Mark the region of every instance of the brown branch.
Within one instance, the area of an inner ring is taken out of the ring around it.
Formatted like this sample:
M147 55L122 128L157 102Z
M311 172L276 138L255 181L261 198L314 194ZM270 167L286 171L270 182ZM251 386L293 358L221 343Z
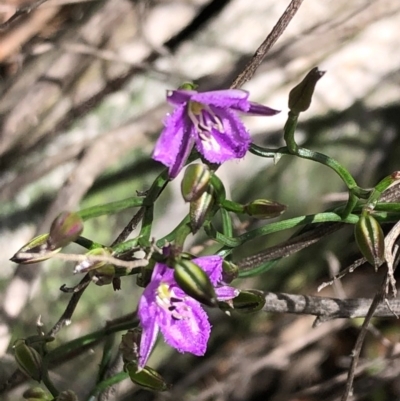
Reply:
M369 308L366 316L356 341L355 345L351 354L351 363L349 368L348 375L346 382L345 390L342 396L341 401L347 401L352 391L355 374L361 351L366 335L368 331L368 327L371 321L374 316L379 304L382 304L385 294L383 287L375 296ZM384 281L386 282L386 278Z
M385 256L387 263L387 273L379 291L376 294L371 304L356 341L352 354L351 362L346 383L345 390L340 401L347 401L352 391L355 374L361 351L368 329L370 323L372 318L377 315L377 310L379 305L384 303L393 315L397 318L399 314L392 308L387 297L390 283L392 287L393 296L395 297L397 293L395 285L394 272L397 267L395 263L397 248L394 252L393 249L394 245L399 236L400 225L399 221L391 230L385 239Z
M32 11L36 9L42 4L48 0L38 0L33 3L34 4L29 4L16 9L15 13L6 21L5 22L0 24L0 31L4 31L8 29L13 23L23 15L28 14Z
M245 68L234 81L231 86L232 89L239 88L252 78L254 74L262 62L268 52L283 33L294 16L302 4L303 0L292 0L268 36L256 51L252 58Z
M90 283L91 279L88 274L84 276L79 284L81 285L79 290L72 295L70 300L64 312L52 329L48 332L48 336L54 336L60 331L62 327L69 324L76 307L83 293Z
M282 293L264 292L266 302L262 310L266 312L300 314L313 315L319 317L320 321L324 321L341 318L354 318L367 316L373 300L368 298L359 298L341 299L324 297L300 295ZM374 317L394 317L394 313L400 314L400 299L391 299L384 301L380 301L377 306Z

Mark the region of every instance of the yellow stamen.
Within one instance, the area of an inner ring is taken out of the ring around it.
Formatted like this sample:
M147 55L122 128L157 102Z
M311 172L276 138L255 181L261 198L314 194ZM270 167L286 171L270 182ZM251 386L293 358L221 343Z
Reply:
M225 133L223 124L221 120L212 110L209 106L198 102L193 101L189 101L188 106L188 115L191 120L196 128L196 129L199 134L203 133L211 133L213 129L214 129L221 133ZM207 111L209 118L207 121L205 118L205 113L202 111Z

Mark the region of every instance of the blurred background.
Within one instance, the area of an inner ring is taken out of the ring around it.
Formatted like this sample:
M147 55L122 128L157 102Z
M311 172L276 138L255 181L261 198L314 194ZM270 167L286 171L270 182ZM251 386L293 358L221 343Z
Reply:
M72 286L81 278L72 275L73 264L51 261L19 268L7 259L36 234L47 232L51 222L61 210L76 210L103 203L124 199L148 188L162 167L149 158L169 108L164 93L186 81L195 81L202 91L229 87L289 4L289 0L48 0L30 12L21 12L20 18L7 22L19 10L36 1L0 0L0 114L0 384L16 370L10 346L15 339L35 334L38 315L49 330L63 312L70 296L59 291L61 284ZM360 186L369 187L400 167L400 2L396 0L304 0L299 12L263 62L253 79L244 86L253 100L283 111L272 118L252 117L244 118L255 143L270 147L282 146L282 127L287 117L287 94L315 65L327 72L318 84L310 110L301 115L297 139L301 145L330 155L350 170ZM142 390L126 380L111 400L249 400L288 401L339 400L360 322L343 320L328 322L312 330L313 318L264 314L226 316L220 311L211 310L210 317L214 326L208 353L204 358L178 354L160 342L149 363L174 385L168 393L154 394ZM322 165L286 156L277 163L248 154L243 160L225 164L218 172L234 201L245 202L258 198L274 199L289 206L285 217L316 213L326 209L332 201L345 201L344 186L334 173ZM306 250L285 259L259 278L235 282L238 287L314 295L319 284L359 256L349 226ZM356 383L354 400L400 400L398 348L400 326L396 319L376 320L367 338ZM91 286L81 299L71 325L62 330L55 341L56 345L103 327L106 321L133 311L142 290L129 277L122 282L122 291L114 292L110 286ZM101 346L51 370L53 380L62 389L73 388L83 401L92 387L101 354ZM364 266L343 280L339 287L325 289L323 295L341 297L371 297L378 288L383 271L376 275L371 266ZM179 195L179 176L157 203L156 239L168 233L188 211ZM97 218L85 225L84 235L103 244L111 243L135 213L130 209L115 216ZM236 257L247 256L287 239L293 231L252 241L237 252ZM20 399L27 382L0 396L4 401ZM200 233L191 244L201 244L206 237Z

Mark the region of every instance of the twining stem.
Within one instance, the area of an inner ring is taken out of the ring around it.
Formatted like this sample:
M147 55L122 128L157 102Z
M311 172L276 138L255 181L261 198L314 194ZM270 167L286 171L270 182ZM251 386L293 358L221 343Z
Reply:
M292 155L317 162L330 168L338 174L349 190L349 199L346 206L343 210L342 215L344 219L350 214L356 205L359 198L366 198L371 194L371 190L359 187L354 179L347 169L334 159L324 154L300 147L290 142L289 142L290 150L288 146L276 149L264 148L260 146L252 144L250 150L250 152L256 155L267 158L276 157L276 155Z
M354 190L361 197L365 198L372 191L359 188L355 180L345 167L344 167L336 160L326 155L305 148L297 147L296 153L292 153L287 146L276 149L264 148L258 145L252 144L250 150L250 152L258 156L269 158L274 158L277 154L284 155L293 155L323 164L335 171L344 182L349 190Z

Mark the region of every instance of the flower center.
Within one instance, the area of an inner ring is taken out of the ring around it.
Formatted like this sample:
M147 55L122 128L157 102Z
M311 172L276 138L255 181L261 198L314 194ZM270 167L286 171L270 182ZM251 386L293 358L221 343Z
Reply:
M208 140L211 136L212 130L216 130L221 133L225 133L223 124L221 120L208 105L193 101L189 101L188 106L188 115L195 127L199 135L202 140Z
M189 307L184 303L184 299L177 297L170 285L162 281L157 289L156 300L157 305L165 311L170 314L172 318L176 320L180 320L188 318L188 313Z

